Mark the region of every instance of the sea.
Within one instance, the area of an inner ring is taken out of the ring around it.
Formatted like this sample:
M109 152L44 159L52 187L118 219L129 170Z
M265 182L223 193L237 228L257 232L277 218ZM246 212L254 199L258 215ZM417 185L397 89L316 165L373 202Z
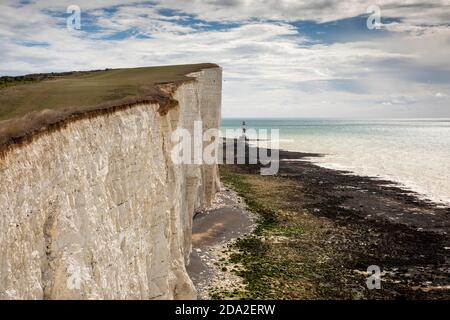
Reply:
M330 119L274 119L224 118L221 122L221 134L227 137L227 129L242 129L244 120L247 132L254 128L258 132L274 129L279 129L279 138L272 141L275 146L277 142L280 148L286 150L321 154L323 157L312 157L307 159L321 166L333 169L348 171L354 174L388 180L398 184L404 188L415 192L422 198L432 201L441 206L450 206L450 119L396 119L362 120Z

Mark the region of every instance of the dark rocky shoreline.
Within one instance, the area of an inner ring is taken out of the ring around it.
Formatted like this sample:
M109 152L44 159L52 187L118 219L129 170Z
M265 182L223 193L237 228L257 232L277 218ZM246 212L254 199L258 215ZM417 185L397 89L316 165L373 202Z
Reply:
M450 299L450 208L440 207L431 202L420 199L417 195L388 181L354 175L348 172L326 169L305 159L321 155L284 151L280 150L280 171L275 177L260 176L260 166L248 164L240 165L222 165L222 178L230 186L262 215L259 229L253 237L251 246L241 240L237 245L242 254L236 255L234 260L241 261L246 270L236 271L248 282L261 277L268 283L272 282L284 285L303 283L311 287L312 295L302 292L283 295L278 288L266 290L263 283L255 286L248 283L250 289L246 292L224 293L222 297L250 298L301 299L343 298L392 299ZM366 271L369 265L379 265L382 272L382 290L369 290L365 287ZM292 252L292 265L308 266L309 271L289 270L283 262L283 251ZM279 265L276 272L265 273L251 259L265 266L265 259L270 259L275 266L279 258ZM291 236L292 228L304 228L305 224L314 225L313 231ZM274 234L281 235L284 240L271 243ZM276 180L276 187L270 186ZM275 254L279 249L280 257Z

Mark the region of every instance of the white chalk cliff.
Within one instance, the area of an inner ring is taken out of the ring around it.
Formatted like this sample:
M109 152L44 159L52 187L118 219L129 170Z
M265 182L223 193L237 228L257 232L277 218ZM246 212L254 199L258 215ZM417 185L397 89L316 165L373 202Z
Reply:
M219 185L217 165L174 165L170 156L173 145L170 134L177 128L185 128L192 131L196 120L203 121L204 128L219 128L222 74L220 68L208 68L190 75L197 79L179 84L173 96L180 103L164 115L158 114L158 104L141 104L107 114L84 118L69 123L64 128L41 135L30 143L12 149L0 159L0 299L196 299L196 292L186 272L186 266L191 248L191 225L194 211L209 204Z

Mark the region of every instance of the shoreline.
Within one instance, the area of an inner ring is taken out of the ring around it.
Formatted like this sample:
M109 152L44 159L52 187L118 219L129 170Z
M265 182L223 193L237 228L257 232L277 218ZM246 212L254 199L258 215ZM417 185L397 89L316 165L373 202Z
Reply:
M425 192L423 187L420 187L418 183L410 181L409 183L403 181L400 177L387 174L369 174L361 172L361 168L355 169L350 168L349 165L345 165L330 161L331 160L326 158L333 155L327 153L307 152L284 148L279 148L280 151L288 153L306 155L304 157L297 159L289 158L291 159L282 159L280 153L280 160L299 161L307 161L322 168L340 172L344 174L354 175L380 181L387 182L386 187L392 186L399 188L408 193L415 194L413 195L422 201L429 202L434 205L446 209L450 209L450 197L448 198L440 199L440 196ZM325 159L325 161L321 161L317 159Z
M368 175L339 164L331 162L324 162L316 161L317 156L312 156L300 161L309 161L314 164L323 168L336 171L345 172L346 174L355 175L372 179L377 180L388 181L387 187L392 186L400 188L406 192L410 192L414 194L418 199L427 202L429 202L438 207L445 208L450 208L450 199L441 199L436 195L428 194L420 187L416 183L412 183L408 184L406 182L402 182L400 178L392 176L380 174L372 175ZM320 154L320 158L325 158L328 154ZM293 150L285 150L291 152L298 152Z
M222 118L221 127L223 134L231 139L237 134L237 130L243 130L242 121L246 121L246 127L249 137L259 137L260 130L278 130L279 134L269 136L274 143L271 147L293 152L320 154L320 157L313 157L309 160L323 167L336 170L349 171L357 175L392 181L402 187L420 194L421 199L432 201L442 206L450 207L450 166L448 161L450 157L449 146L450 123L445 119L436 119L432 121L428 119L407 120L403 123L395 119L391 121L375 121L371 119L351 119L347 118L335 119L312 119L304 118L280 119L271 117L262 119L243 118L235 119ZM259 147L265 147L262 142Z
M305 159L316 155L280 150L280 162L280 170L277 176L259 176L260 165L221 165L221 177L223 182L245 200L248 209L260 215L255 231L248 236L231 243L221 251L230 253L226 261L218 265L222 268L228 264L240 264L241 268L233 268L231 274L240 278L246 286L216 291L216 298L253 299L450 299L450 208L440 208L431 202L419 199L415 193L395 185L390 181L361 176L346 172L325 168ZM382 290L368 290L366 286L367 267L371 265L379 265L382 271Z
M362 172L362 168L358 168L354 167L352 170L349 165L341 164L334 162L328 158L333 154L323 153L307 152L292 150L294 149L282 149L286 152L292 153L309 154L312 155L298 160L301 161L308 161L325 169L333 170L343 172L347 174L370 178L375 180L388 181L387 187L389 185L398 187L407 192L411 192L419 199L428 202L430 202L437 206L444 208L450 208L450 197L442 199L440 198L442 197L432 193L425 192L425 188L420 186L419 183L413 181L405 182L401 177L390 174L384 174L374 173L370 174ZM295 161L297 159L290 159L291 161Z

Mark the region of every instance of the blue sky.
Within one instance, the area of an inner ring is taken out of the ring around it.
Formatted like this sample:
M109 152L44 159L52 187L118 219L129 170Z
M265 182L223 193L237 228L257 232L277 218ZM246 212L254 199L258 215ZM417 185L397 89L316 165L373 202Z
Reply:
M368 9L374 2L356 0L339 1L321 0L207 0L123 1L109 0L87 1L62 0L18 1L5 0L0 3L0 75L15 75L28 73L206 62L215 62L224 68L223 115L231 117L326 117L387 118L450 117L450 4L448 0L425 1L405 0L382 0L375 3L380 11L381 25L379 30L367 28ZM81 30L70 30L65 26L68 15L66 10L69 5L77 5L81 10Z

